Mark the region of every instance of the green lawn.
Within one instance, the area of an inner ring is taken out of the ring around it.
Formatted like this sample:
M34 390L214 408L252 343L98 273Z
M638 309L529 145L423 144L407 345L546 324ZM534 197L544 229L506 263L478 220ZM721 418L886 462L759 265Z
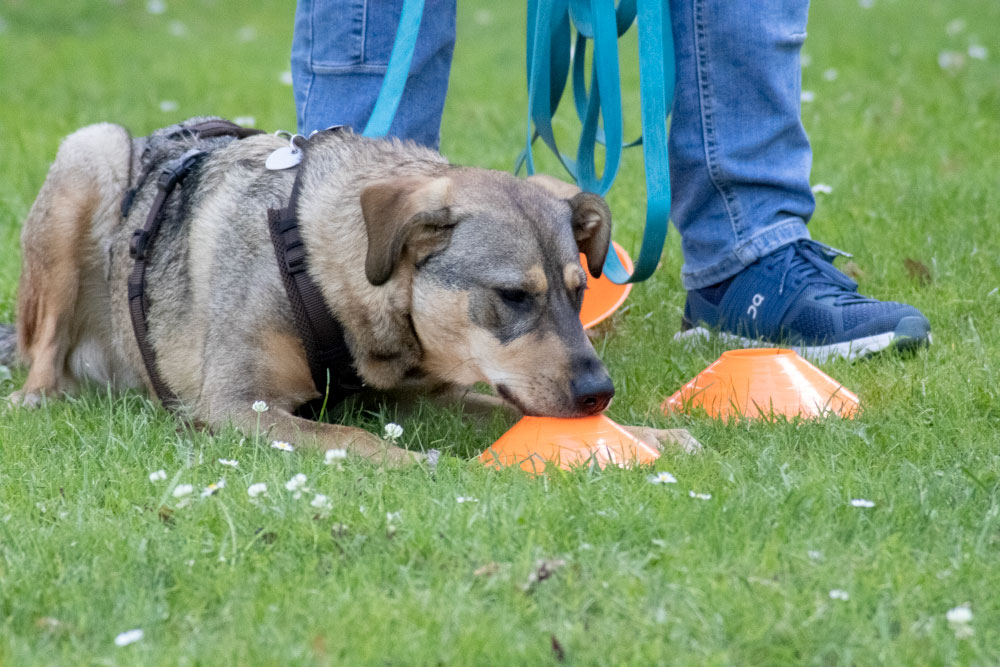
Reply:
M445 451L437 470L386 471L356 460L328 467L319 455L273 450L235 432L189 433L142 397L94 391L31 413L0 412L0 664L545 664L563 660L575 664L997 664L1000 659L1000 371L1000 252L997 241L1000 200L1000 4L978 0L890 1L832 0L813 4L803 87L815 95L803 108L815 151L813 182L828 184L811 227L816 238L851 251L865 293L915 303L933 320L935 343L926 353L823 366L862 398L864 412L853 422L721 425L703 418L663 418L658 403L719 355L717 345L688 349L673 341L683 303L677 235L672 231L661 270L634 293L598 345L619 390L610 414L616 421L689 428L706 446L702 456L664 455L657 467L676 475L677 484L653 485L642 470L582 471L533 479L514 471L491 472L469 459L508 427L499 416L486 424L425 406L405 419L390 408L355 418L377 432L389 421L401 421L406 446ZM19 267L18 231L62 136L84 124L111 119L141 134L193 114L251 117L265 130L295 127L291 87L283 83L291 36L292 2L168 1L165 14L150 13L145 2L0 0L0 321L12 320ZM509 170L524 134L523 6L464 0L441 150L455 162ZM641 154L631 153L610 197L618 241L635 252L644 210ZM332 503L328 512L311 507L312 492L296 499L284 484L299 472ZM972 637L958 637L944 614L966 602L973 613ZM631 135L638 114L635 76L627 76ZM176 483L195 486L185 507L170 491ZM117 634L142 628L143 639L118 648ZM204 500L200 490L222 478L227 486ZM0 393L12 392L24 371L15 368ZM908 259L927 267L929 279L906 269ZM251 500L247 488L265 482L268 494ZM969 56L969 45L986 47L985 60ZM163 469L167 480L151 483L149 473ZM553 573L536 581L540 560ZM850 505L857 498L874 501L870 509Z

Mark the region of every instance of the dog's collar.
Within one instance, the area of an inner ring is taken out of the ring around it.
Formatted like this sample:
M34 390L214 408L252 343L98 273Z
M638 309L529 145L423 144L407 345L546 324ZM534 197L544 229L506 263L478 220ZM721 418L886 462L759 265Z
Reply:
M319 287L309 274L307 249L299 231L297 205L306 165L304 160L297 165L298 172L286 207L281 209L268 209L269 230L282 280L293 311L296 327L306 353L311 375L320 397L300 408L317 416L361 390L363 384L355 369L354 359L346 342L343 327L330 310ZM298 144L303 152L306 142ZM337 126L324 131L334 131L341 126Z

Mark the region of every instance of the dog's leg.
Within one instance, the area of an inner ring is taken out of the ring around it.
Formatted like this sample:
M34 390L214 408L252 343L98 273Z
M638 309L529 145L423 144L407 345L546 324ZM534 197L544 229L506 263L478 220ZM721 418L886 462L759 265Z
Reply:
M698 453L702 450L702 446L690 433L687 429L660 429L649 427L621 425L634 436L645 443L662 451L668 448L680 450L690 454Z
M24 386L10 397L11 404L33 407L40 402L42 395L73 390L77 384L66 367L84 264L94 247L91 227L96 216L107 216L114 208L128 174L129 136L122 127L105 124L83 128L64 141L24 224L22 235L22 274L19 283L17 313L18 345L20 355L31 366Z
M258 413L249 408L229 415L233 425L246 434L254 434L258 426L258 417L261 431L270 439L288 442L299 448L309 448L324 451L332 449L342 449L382 465L400 466L424 460L420 452L412 452L392 445L373 434L361 428L318 422L298 417L286 410L272 405L266 412Z

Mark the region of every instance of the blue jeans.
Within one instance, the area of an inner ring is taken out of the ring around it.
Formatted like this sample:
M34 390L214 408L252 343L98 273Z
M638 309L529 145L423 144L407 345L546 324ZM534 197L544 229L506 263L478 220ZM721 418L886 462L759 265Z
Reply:
M361 132L374 106L390 56L403 0L298 0L295 21L291 60L299 132L304 134L338 124L350 126ZM438 147L440 126L455 39L456 0L426 0L408 80L389 134L434 148Z
M685 262L681 272L685 289L696 289L718 283L781 246L809 236L806 225L815 208L810 186L811 150L800 119L800 51L805 35L809 0L670 0L677 65L677 84L670 131L670 160L673 191L672 218L680 233ZM299 0L292 53L293 75L301 132L340 123L362 128L375 102L396 29L401 0ZM391 134L436 147L454 37L454 0L427 0L411 74Z

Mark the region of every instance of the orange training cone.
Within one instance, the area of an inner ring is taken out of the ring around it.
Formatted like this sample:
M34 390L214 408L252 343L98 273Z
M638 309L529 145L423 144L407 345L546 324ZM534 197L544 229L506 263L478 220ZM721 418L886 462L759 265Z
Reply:
M730 417L769 418L776 416L812 418L833 414L848 418L855 416L859 407L858 397L829 376L791 350L783 349L758 348L726 351L717 360L660 405L663 412L685 411L691 408L703 408L710 416L727 421Z
M659 451L636 438L622 427L602 414L589 417L566 419L560 418L524 417L490 447L479 456L480 461L486 465L496 467L519 465L528 472L543 472L548 462L565 469L587 464L592 460L602 468L609 464L621 466L652 463L659 457Z
M621 306L626 299L632 288L632 284L619 285L611 281L604 275L595 279L588 274L588 281L583 300L580 316L584 329L591 328L608 317ZM624 267L630 274L633 270L633 264L628 254L616 243L612 242L612 246L620 259ZM587 269L586 256L580 255L581 264Z

